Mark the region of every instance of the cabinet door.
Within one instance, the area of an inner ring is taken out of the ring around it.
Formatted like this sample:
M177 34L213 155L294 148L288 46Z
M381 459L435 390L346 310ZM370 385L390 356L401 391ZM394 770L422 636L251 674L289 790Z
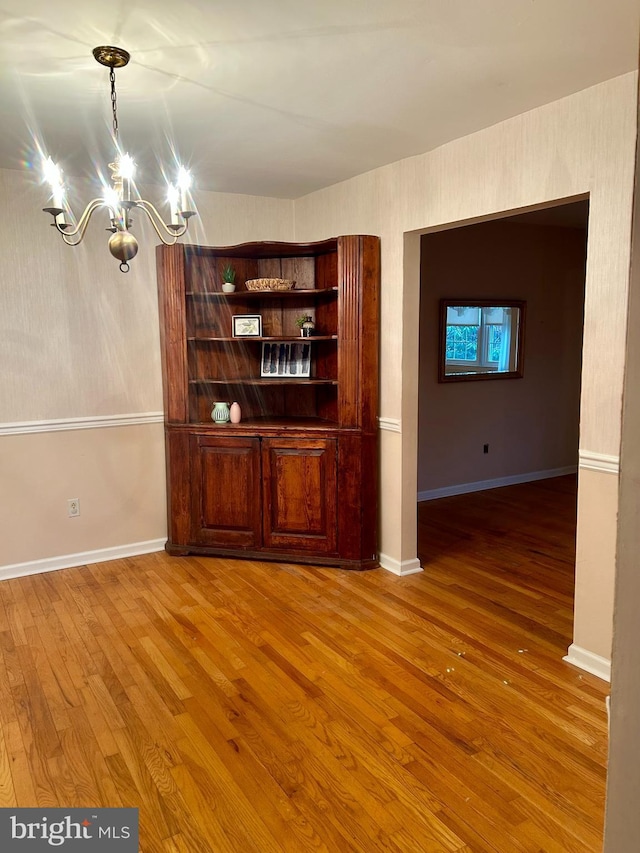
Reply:
M268 549L297 550L326 554L336 552L336 497L337 493L336 470L336 440L332 439L264 438L262 443L263 489L264 514L263 519L264 547Z
M261 537L260 486L260 447L258 438L195 435L191 437L192 483L192 537L195 543L204 545L252 548L260 545Z

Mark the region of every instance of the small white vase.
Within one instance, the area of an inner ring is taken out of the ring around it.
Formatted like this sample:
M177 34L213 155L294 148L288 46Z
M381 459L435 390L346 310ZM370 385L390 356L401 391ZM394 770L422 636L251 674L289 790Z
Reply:
M230 283L226 282L222 284L222 291L226 293L230 293L235 291L236 287L235 283Z
M230 409L230 419L231 423L236 424L240 423L241 419L241 406L236 402L232 402Z
M217 424L223 424L229 422L230 418L229 404L226 402L214 402L211 414L212 421Z

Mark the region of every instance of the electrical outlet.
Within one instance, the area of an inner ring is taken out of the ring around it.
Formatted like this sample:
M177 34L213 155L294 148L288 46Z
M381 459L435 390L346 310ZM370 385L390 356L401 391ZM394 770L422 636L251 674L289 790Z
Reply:
M483 452L484 454L488 454L489 452L489 444L487 443L483 445Z
M74 498L72 499L68 499L67 503L68 507L68 517L76 517L80 515L80 504L78 498Z

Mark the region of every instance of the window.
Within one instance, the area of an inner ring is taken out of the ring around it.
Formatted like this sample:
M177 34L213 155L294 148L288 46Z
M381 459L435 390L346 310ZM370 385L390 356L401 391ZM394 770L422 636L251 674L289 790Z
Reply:
M441 351L439 367L440 381L448 381L472 378L503 378L521 376L522 346L522 337L524 314L524 303L511 301L487 302L469 302L441 300Z

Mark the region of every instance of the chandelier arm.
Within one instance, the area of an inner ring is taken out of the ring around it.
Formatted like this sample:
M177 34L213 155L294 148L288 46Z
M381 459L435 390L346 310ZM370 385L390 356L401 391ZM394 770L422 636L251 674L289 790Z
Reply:
M82 235L76 239L69 239L65 233L61 231L63 241L66 245L74 247L79 245L82 241L84 235Z
M71 229L61 227L56 221L56 228L64 237L71 238L79 236L78 240L74 242L64 241L69 245L76 245L82 240L91 216L97 208L105 204L104 199L98 198L88 203L75 228Z
M137 207L141 208L146 213L161 241L166 245L174 245L178 238L182 237L187 231L188 223L185 223L179 230L175 231L168 228L164 222L160 214L153 204L147 201L141 199L137 201ZM160 227L160 226L164 229L164 234ZM170 239L166 239L167 234Z

